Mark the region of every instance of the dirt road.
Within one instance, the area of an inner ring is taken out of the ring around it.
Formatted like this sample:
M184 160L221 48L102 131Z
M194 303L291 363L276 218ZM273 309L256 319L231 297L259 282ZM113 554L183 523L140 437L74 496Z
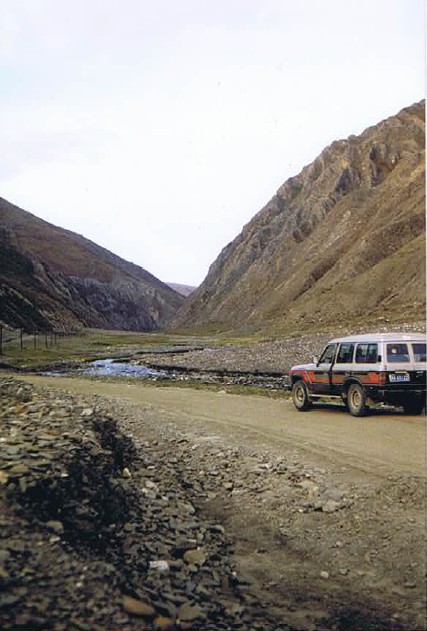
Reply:
M224 434L251 436L255 439L275 446L292 444L314 454L318 457L356 466L363 470L394 474L400 471L423 476L426 470L426 429L423 417L379 412L363 419L351 417L341 406L322 406L305 413L297 412L290 401L249 396L230 395L223 392L213 392L169 387L163 388L106 383L64 378L32 377L28 380L37 385L47 385L77 391L81 393L106 395L121 401L128 400L138 404L155 406L161 413L183 425L202 424L214 431Z
M169 387L163 388L62 378L28 377L24 379L36 384L97 396L97 402L117 414L137 442L153 438L164 446L165 457L178 457L184 462L190 476L206 479L211 491L200 509L222 523L234 543L237 564L266 608L294 629L425 629L425 499L426 431L424 418L383 412L361 419L353 418L341 408L332 406L314 409L307 413L297 413L290 401Z

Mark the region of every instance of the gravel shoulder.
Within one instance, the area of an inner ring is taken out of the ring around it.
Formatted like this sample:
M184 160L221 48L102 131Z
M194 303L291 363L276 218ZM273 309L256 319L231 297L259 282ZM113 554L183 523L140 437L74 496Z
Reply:
M280 626L264 627L308 630L335 629L425 629L425 424L423 418L381 412L363 419L355 419L336 407L318 408L304 415L296 412L288 401L184 389L107 383L78 379L29 377L24 378L31 383L79 393L115 415L124 431L131 434L137 446L154 445L158 458L171 462L185 480L188 493L199 515L222 526L233 545L238 575L247 581L246 604L262 610L265 620L280 621Z

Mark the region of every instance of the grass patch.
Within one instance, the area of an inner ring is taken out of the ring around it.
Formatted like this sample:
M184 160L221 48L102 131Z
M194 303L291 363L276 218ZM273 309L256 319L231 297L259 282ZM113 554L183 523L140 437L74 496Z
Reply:
M53 364L70 362L87 361L102 357L132 356L140 351L155 351L163 347L172 347L176 345L196 345L201 343L199 339L189 336L159 333L141 333L88 329L78 334L61 337L53 337L42 335L36 336L24 334L22 340L22 349L19 334L6 333L3 340L3 352L0 356L0 362L12 368L35 368Z
M125 357L129 358L140 353L154 352L175 347L208 348L227 346L241 346L253 344L256 340L246 337L229 334L224 336L214 336L211 332L204 335L193 332L137 332L113 331L94 329L87 329L77 334L63 337L40 334L36 338L31 334L24 334L22 340L22 349L19 332L4 332L3 341L3 353L0 357L0 362L11 368L22 369L36 369L44 366L62 363L88 361L100 358L112 358Z

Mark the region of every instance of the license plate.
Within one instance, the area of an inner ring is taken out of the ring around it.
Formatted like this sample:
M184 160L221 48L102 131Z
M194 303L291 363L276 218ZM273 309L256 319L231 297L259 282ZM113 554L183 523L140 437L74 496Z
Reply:
M389 377L389 381L392 382L408 382L410 381L410 377L409 374L390 374Z

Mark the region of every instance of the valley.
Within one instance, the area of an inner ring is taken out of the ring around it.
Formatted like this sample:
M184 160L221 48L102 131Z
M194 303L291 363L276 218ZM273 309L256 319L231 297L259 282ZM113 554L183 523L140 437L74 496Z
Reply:
M287 180L233 241L224 247L198 289L178 282L167 283L82 236L49 223L0 198L0 587L1 628L104 630L233 629L292 631L425 631L426 417L405 415L401 410L377 404L366 418L354 418L339 404L317 405L304 414L295 411L287 389L290 366L310 361L332 337L378 331L425 332L425 103L421 101L349 139L335 141L298 174Z

